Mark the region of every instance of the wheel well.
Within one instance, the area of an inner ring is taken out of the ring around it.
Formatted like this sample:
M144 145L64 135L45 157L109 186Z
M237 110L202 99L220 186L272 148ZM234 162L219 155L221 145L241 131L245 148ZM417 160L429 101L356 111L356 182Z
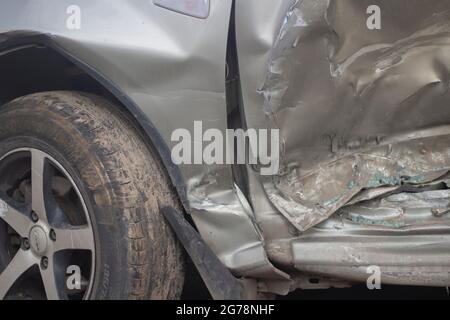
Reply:
M103 97L117 107L143 137L149 147L161 161L184 208L184 217L195 229L195 225L189 214L189 205L186 194L186 188L178 168L171 160L170 151L150 121L128 97L115 86L95 71L60 48L45 35L25 33L19 35L12 45L2 46L0 40L0 106L19 97L34 93L59 90L78 91L90 93ZM196 291L200 290L207 295L205 287L195 282L195 280L201 281L196 268L193 264L190 256L188 256L187 265L191 274L190 285L196 284Z
M51 48L45 47L34 46L11 52L0 57L0 105L24 95L40 92L58 90L73 90L91 93L104 97L117 105L121 104L108 90L89 75L64 57Z
M157 131L138 107L114 85L100 75L96 78L92 75L96 73L90 66L84 65L73 57L45 43L46 39L41 43L31 43L23 44L12 49L6 49L6 53L0 54L0 106L19 97L34 93L58 90L67 90L91 93L102 97L110 101L133 124L137 131L141 134L148 145L160 159L175 188L182 203L186 207L185 187L178 168L171 162L170 151Z

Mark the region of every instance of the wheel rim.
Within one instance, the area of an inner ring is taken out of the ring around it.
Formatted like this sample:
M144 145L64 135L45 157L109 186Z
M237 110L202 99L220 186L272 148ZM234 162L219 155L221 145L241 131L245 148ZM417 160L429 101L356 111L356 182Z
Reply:
M0 249L0 299L42 298L51 300L68 299L87 299L91 292L95 267L95 242L92 224L86 204L73 179L61 164L45 152L31 148L21 148L13 151L0 158L0 196L7 204L0 216L0 238L4 245Z

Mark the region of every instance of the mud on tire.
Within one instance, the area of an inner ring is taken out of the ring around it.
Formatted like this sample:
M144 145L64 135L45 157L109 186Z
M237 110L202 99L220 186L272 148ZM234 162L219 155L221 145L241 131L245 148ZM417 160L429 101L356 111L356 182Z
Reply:
M158 209L159 204L178 206L178 202L162 167L157 158L131 123L109 101L90 94L62 91L38 93L19 98L0 108L0 157L11 150L22 147L41 149L63 164L77 185L86 203L93 224L96 252L96 266L90 299L174 299L180 296L183 283L183 265L182 250Z

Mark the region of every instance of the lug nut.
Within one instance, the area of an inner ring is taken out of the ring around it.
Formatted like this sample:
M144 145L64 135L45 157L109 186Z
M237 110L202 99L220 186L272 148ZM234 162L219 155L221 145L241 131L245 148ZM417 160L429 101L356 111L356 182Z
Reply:
M41 267L44 271L45 270L48 268L48 264L49 262L47 257L43 257L41 260Z
M38 223L39 218L37 214L35 213L37 212L32 211L31 214L32 221L36 223L37 221Z
M50 235L49 233L50 238L52 241L56 241L56 233L52 228L50 231Z
M21 248L24 250L29 250L30 248L30 243L28 238L24 238L22 239Z

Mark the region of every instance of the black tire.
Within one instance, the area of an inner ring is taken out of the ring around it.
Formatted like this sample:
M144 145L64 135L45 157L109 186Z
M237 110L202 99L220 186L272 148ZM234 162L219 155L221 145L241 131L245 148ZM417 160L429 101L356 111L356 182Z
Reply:
M178 201L161 164L135 128L111 103L100 97L85 93L60 91L33 94L19 98L0 108L0 157L11 150L24 147L40 149L59 161L70 174L80 191L88 209L94 231L96 254L96 266L90 299L176 299L180 297L184 276L182 250L170 228L158 210L159 204L178 207Z

